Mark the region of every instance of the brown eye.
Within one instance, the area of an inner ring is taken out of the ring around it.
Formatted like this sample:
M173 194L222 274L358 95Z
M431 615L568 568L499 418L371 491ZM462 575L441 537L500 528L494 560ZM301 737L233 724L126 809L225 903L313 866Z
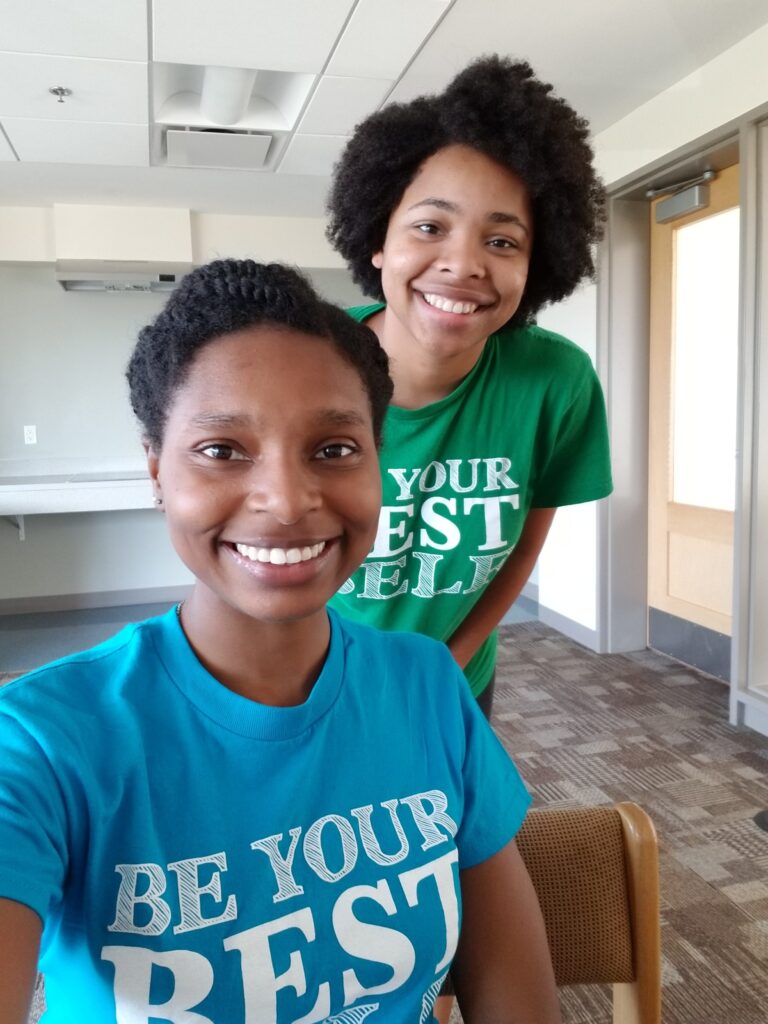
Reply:
M229 445L223 444L210 444L198 450L212 460L222 461L243 460L245 457Z
M315 457L321 460L330 460L339 459L357 452L357 448L349 444L341 442L337 443L325 445L319 449Z

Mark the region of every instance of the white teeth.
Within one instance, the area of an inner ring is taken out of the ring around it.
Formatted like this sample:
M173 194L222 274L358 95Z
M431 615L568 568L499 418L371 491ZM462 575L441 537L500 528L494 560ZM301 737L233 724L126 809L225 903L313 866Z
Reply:
M301 548L259 548L239 543L234 546L239 554L253 561L278 565L295 564L316 558L325 548L327 542L320 542L314 545Z
M466 302L454 302L442 296L427 293L423 293L423 297L427 303L443 311L456 314L466 314L473 313L478 307L478 303Z

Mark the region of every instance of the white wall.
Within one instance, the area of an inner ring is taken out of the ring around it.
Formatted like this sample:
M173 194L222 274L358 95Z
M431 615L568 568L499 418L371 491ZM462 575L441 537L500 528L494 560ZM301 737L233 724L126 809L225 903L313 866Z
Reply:
M0 474L14 475L23 461L25 473L47 473L94 467L142 468L144 464L138 428L130 408L124 373L138 330L159 312L166 296L148 293L64 292L55 281L53 265L0 266ZM25 517L26 540L20 541L18 529L0 517L0 602L32 598L126 592L126 604L131 602L130 591L142 592L186 585L191 578L168 542L163 517L153 510ZM318 291L337 301L358 302L359 293L345 272L325 268L311 273ZM37 426L38 445L24 446L23 425Z
M124 372L138 330L162 309L163 296L149 293L90 293L64 292L55 281L53 266L24 267L0 265L0 379L3 385L0 406L0 473L6 460L47 460L51 459L133 457L140 463L141 451L133 416L128 403ZM25 447L22 427L26 424L37 425L38 445Z
M63 595L84 597L86 607L101 604L98 595L124 594L117 602L110 599L103 603L134 603L130 591L142 591L140 600L149 599L145 591L185 586L191 582L191 575L177 557L170 543L162 516L153 510L27 516L25 520L26 539L20 542L16 528L0 519L0 601L17 601L25 599L57 597ZM9 604L3 611L14 610Z
M768 26L767 24L695 71L596 136L594 141L600 173L609 184L622 178L768 102Z
M539 562L538 595L542 619L547 620L549 612L563 617L590 631L596 630L597 612L597 515L595 502L559 508ZM596 346L596 286L590 283L580 288L567 300L543 311L539 318L540 325L564 335L586 350L594 362Z
M155 294L65 293L54 280L53 266L0 266L0 379L3 385L0 406L0 472L11 473L22 459L28 472L49 473L78 463L142 467L143 459L139 435L128 400L124 371L138 330L160 310L164 297ZM169 545L161 515L146 511L27 517L25 542L11 524L0 519L0 600L181 585L189 578ZM22 427L26 424L37 425L38 445L24 446Z

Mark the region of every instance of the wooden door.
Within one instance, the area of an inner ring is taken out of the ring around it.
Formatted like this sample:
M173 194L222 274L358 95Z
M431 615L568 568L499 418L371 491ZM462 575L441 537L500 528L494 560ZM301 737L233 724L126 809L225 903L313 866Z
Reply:
M663 225L655 222L656 200L651 206L651 288L649 526L649 606L679 619L731 636L733 529L735 489L739 242L738 237L738 164L719 172L710 187L709 206Z

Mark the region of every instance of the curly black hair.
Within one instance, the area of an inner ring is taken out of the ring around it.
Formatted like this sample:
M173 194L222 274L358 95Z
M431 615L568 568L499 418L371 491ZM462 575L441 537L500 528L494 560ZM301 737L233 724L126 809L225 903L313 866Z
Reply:
M144 437L158 452L162 446L165 425L174 394L185 379L198 351L213 339L253 326L266 325L297 331L330 342L339 354L358 372L370 402L375 439L380 445L383 419L394 389L388 373L388 360L374 333L345 314L340 308L320 298L305 277L296 270L283 265L224 259L209 263L186 275L156 319L140 332L126 372L132 407L144 430Z
M425 160L444 147L457 144L472 147L515 173L526 184L532 203L534 240L524 296L509 325L529 324L543 305L568 296L583 278L594 276L592 247L603 234L605 191L593 167L588 124L562 99L554 95L552 86L538 80L529 64L492 55L469 64L439 95L421 97L405 104L393 104L367 118L357 128L335 168L328 206L330 216L327 237L348 263L353 276L365 293L383 301L381 272L371 264L371 256L383 248L390 216Z

